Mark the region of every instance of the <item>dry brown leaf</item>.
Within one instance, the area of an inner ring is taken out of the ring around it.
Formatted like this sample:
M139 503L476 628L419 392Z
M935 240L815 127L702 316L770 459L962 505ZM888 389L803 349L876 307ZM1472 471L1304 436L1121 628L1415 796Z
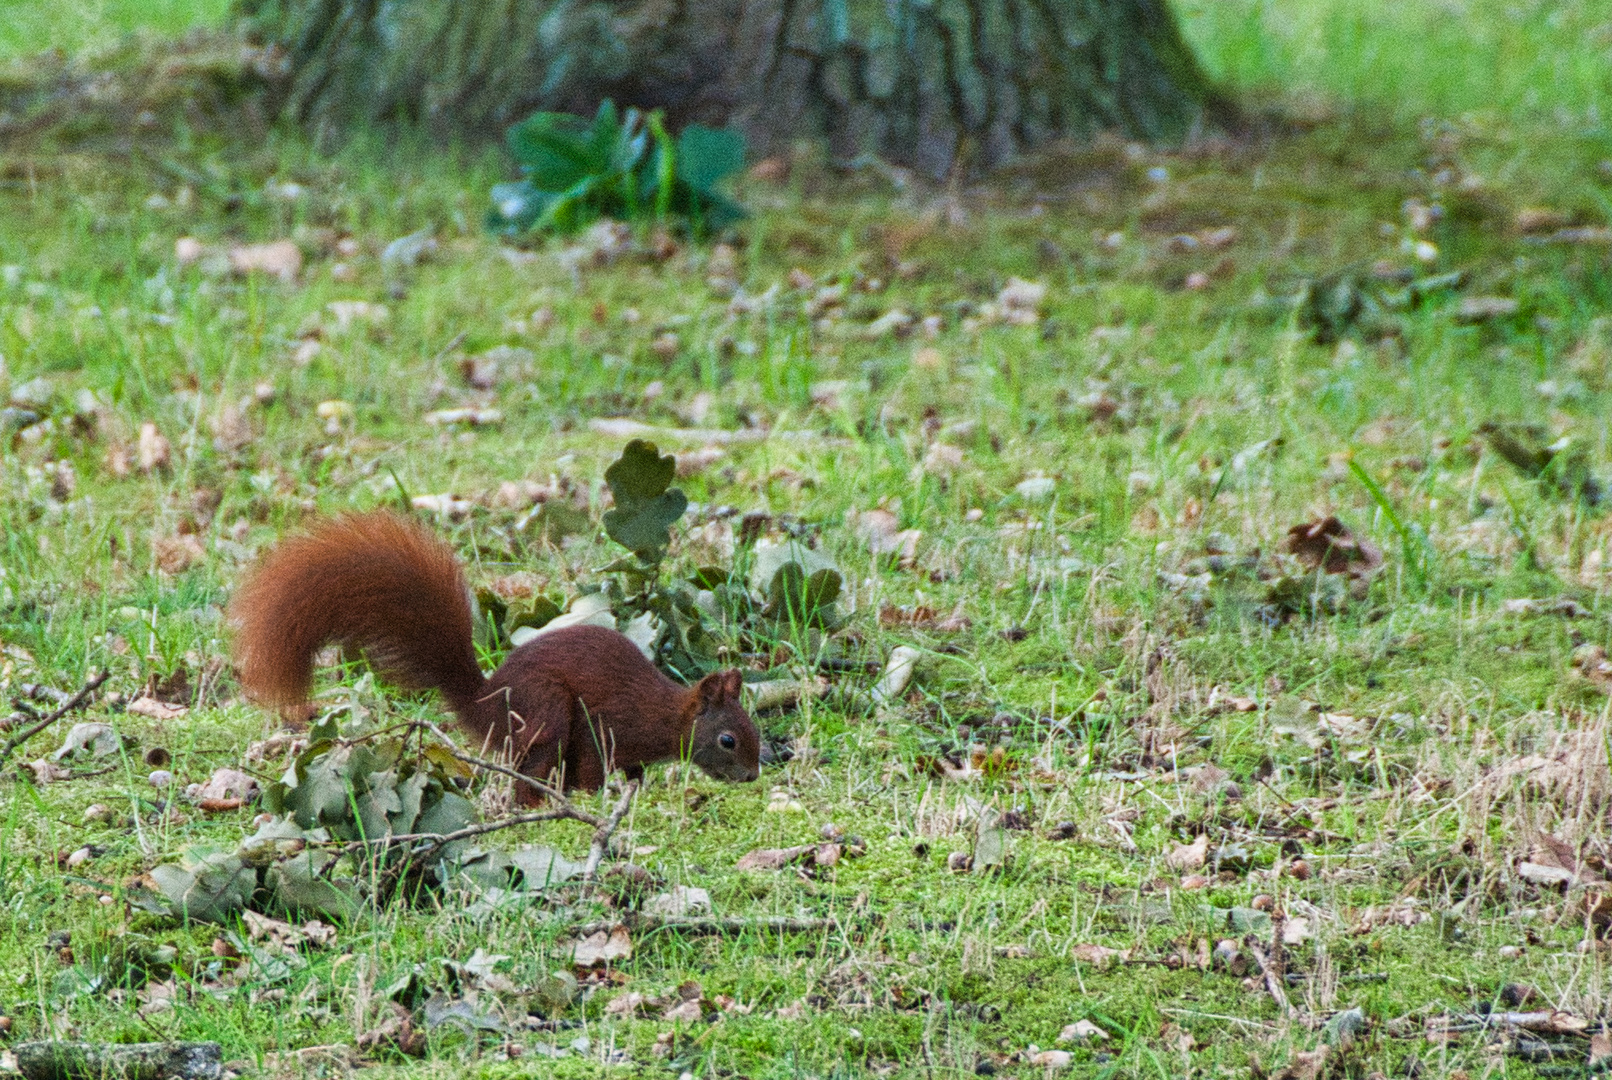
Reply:
M633 951L627 927L619 925L610 930L601 930L583 939L570 943L573 964L578 967L596 967L630 959Z
M1105 968L1114 962L1129 959L1130 950L1120 950L1088 943L1074 945L1070 954L1072 960L1088 963L1100 968Z
M888 627L909 627L945 633L961 632L972 626L971 621L963 613L963 602L960 601L956 608L948 615L941 617L933 607L926 605L902 606L886 605L881 608L879 614L879 624Z
M701 448L677 455L676 460L676 473L681 478L686 478L697 474L720 462L728 456L727 451L720 446L708 445Z
M1612 1058L1612 1035L1605 1031L1600 1031L1592 1035L1590 1040L1588 1065L1593 1069Z
M250 421L244 411L235 405L230 404L223 407L213 421L211 426L214 434L213 445L216 450L226 453L237 451L251 444L256 437Z
M1382 563L1382 555L1379 549L1367 541L1358 538L1334 516L1294 527L1288 532L1283 549L1296 556L1310 570L1321 569L1328 573L1362 577L1374 572Z
M1324 1067L1330 1048L1325 1043L1313 1051L1296 1053L1290 1064L1274 1074L1271 1080L1318 1080Z
M228 254L231 269L236 275L245 276L259 273L269 275L287 283L294 282L301 271L303 263L303 253L293 241L283 240L264 244L233 246Z
M206 558L206 550L200 539L192 534L181 534L174 536L155 539L152 543L152 550L158 567L164 574L175 575L181 574Z
M613 999L605 1006L604 1013L610 1015L630 1017L643 1010L646 1006L648 1000L644 994L635 991L619 995Z
M26 764L26 766L33 774L35 784L41 786L57 781L69 779L72 774L70 769L44 759L40 759Z
M1201 834L1190 844L1177 846L1166 855L1165 861L1167 866L1176 871L1194 870L1203 867L1206 861L1209 841L1207 834Z
M164 702L149 696L143 696L131 702L126 707L127 712L158 720L167 720L185 716L188 711L187 707Z
M387 1002L385 1014L377 1026L358 1035L356 1045L361 1050L370 1050L389 1045L394 1046L407 1056L423 1056L428 1048L426 1032L414 1030L412 1015L408 1008L397 1002Z
M250 775L239 770L228 768L218 768L204 784L198 786L191 795L198 804L204 804L210 801L225 802L238 800L237 806L256 797L259 789L256 779Z
M792 864L810 855L816 856L817 845L804 845L790 848L756 849L746 854L736 863L736 868L742 870L776 870Z
M667 1021L692 1023L700 1020L703 1016L700 999L696 998L689 1000L684 1000L670 1006L662 1014L661 1019Z
M915 562L918 545L922 536L921 530L915 529L900 530L897 516L889 510L880 508L858 514L853 511L850 515L857 533L864 540L875 555L893 556L901 568L909 568Z
M171 465L171 445L168 439L160 433L154 423L147 422L142 424L139 432L137 450L137 462L140 472L148 474L157 470L165 470Z

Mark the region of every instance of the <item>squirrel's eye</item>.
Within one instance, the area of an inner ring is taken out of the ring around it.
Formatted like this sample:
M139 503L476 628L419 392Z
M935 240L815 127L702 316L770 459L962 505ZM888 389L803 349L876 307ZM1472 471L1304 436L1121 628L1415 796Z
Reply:
M724 733L719 736L718 743L723 749L731 751L736 748L737 742L734 736L728 733Z

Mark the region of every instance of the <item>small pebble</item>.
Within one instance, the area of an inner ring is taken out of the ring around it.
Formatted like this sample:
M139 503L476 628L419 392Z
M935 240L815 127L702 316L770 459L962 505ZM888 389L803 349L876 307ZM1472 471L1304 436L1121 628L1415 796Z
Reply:
M1497 951L1499 958L1507 960L1514 960L1519 958L1523 953L1523 948L1515 945L1507 945L1500 947Z
M68 869L72 869L82 865L87 862L92 858L92 853L90 848L86 846L73 851L66 859L65 864Z
M113 817L113 810L105 804L96 803L86 807L82 819L86 823L106 823L111 821Z

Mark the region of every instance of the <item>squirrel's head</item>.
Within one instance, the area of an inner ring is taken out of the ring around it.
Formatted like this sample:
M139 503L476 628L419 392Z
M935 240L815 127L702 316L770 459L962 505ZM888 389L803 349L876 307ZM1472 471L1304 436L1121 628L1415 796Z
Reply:
M730 669L705 676L694 688L692 707L695 713L691 744L691 760L713 778L736 782L751 782L759 777L760 741L758 730L740 701L741 676L739 671Z

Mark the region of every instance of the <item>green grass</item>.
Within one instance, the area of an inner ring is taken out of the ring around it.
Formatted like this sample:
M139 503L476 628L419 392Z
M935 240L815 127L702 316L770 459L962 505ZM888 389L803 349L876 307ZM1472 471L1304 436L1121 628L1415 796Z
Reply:
M767 429L679 482L696 504L672 562L685 569L716 559L736 508L804 524L846 572L851 620L842 644L876 658L906 643L924 652L913 694L885 712L858 704L867 676L839 675L833 695L761 722L795 756L744 788L655 769L622 833L661 882L710 889L718 915L834 916L843 928L818 934L637 935L636 955L552 1030L475 1039L442 1027L423 1062L376 1051L387 1071L412 1075L924 1076L1043 1075L1022 1056L1085 1017L1111 1031L1104 1046L1073 1046L1075 1076L1251 1076L1251 1055L1272 1073L1323 1038L1236 974L1196 967L1199 944L1229 936L1226 911L1268 895L1313 931L1288 957L1293 1004L1312 1022L1357 1005L1371 1026L1336 1075L1400 1074L1414 1055L1428 1076L1536 1074L1476 1033L1430 1045L1424 1020L1480 1007L1513 982L1588 1020L1607 1017L1606 942L1586 941L1582 888L1564 895L1516 876L1543 831L1604 860L1608 821L1607 696L1572 666L1575 649L1612 645L1608 515L1518 475L1477 437L1485 420L1534 423L1612 473L1612 347L1603 246L1540 244L1516 234L1515 212L1545 203L1584 225L1606 225L1601 136L1582 127L1564 141L1548 109L1594 100L1587 82L1536 105L1497 89L1500 125L1460 122L1484 90L1471 76L1416 61L1445 32L1394 35L1370 81L1347 79L1346 6L1271 9L1255 24L1227 5L1188 18L1217 75L1358 102L1306 134L1173 156L1108 146L946 202L800 163L788 185L745 190L756 215L732 235L740 285L749 305L711 284L710 246L593 268L548 245L513 259L477 226L500 160L358 146L328 160L288 133L235 141L188 128L135 155L17 146L0 165L0 389L46 416L0 454L0 689L39 681L68 690L103 664L122 700L182 667L214 688L185 718L157 723L103 701L89 712L138 742L106 772L35 787L15 769L59 746L60 730L33 739L0 778L0 1005L19 1038L214 1038L253 1069L290 1074L295 1051L348 1044L387 1015L386 988L486 949L520 987L564 964L554 942L605 911L579 895L472 917L462 902L389 905L341 927L334 948L300 952L288 971L222 979L213 928L131 911L125 881L194 841L238 842L254 811L210 816L149 786L145 750L168 749L179 787L234 765L277 721L241 699L228 671L223 604L252 555L315 514L396 503L397 490L471 498L467 516L437 522L482 584L571 595L613 556L600 535L547 546L497 492L504 481L562 482L597 516L603 471L621 445L588 422L622 416L662 427L665 450L701 450L711 430ZM1382 262L1419 273L1465 270L1465 286L1325 344L1268 299L1325 274ZM1322 589L1277 554L1288 528L1331 512L1385 551L1383 570L1336 614L1273 618L1273 588ZM180 236L212 248L291 237L307 260L294 285L177 263ZM811 878L733 869L749 849L809 843L831 822L868 839L869 854ZM138 940L177 949L176 1008L81 983ZM605 1014L618 992L666 993L689 979L754 1009L688 1025ZM970 851L979 806L1023 813L1003 874L954 874L946 856ZM1569 68L1594 59L1594 36L1525 20L1493 86L1554 51ZM881 505L924 534L911 568L874 557L846 517ZM1036 326L980 321L1012 275L1048 286ZM442 715L434 702L355 685L375 724ZM467 385L459 361L502 345L530 350L491 391ZM1199 889L1165 857L1201 832L1229 858ZM437 232L437 256L404 273L380 265L385 243L425 227ZM118 475L148 422L172 443L169 469ZM879 610L905 604L969 617L956 633L887 624ZM893 308L938 319L934 335L869 337L871 322ZM452 406L498 407L499 426L441 431L425 415ZM1475 325L1458 317L1462 297L1515 297L1518 313ZM1001 748L1001 768L948 781L936 761ZM329 303L386 304L385 322L339 329ZM1588 614L1508 613L1506 600L1560 598ZM515 835L585 851L581 829L558 824ZM805 311L820 286L839 283L846 303L822 322ZM1130 950L1135 964L1104 967L1077 958L1081 944ZM1171 238L1229 226L1236 236L1213 252ZM192 566L158 565L188 534L202 543ZM1408 200L1444 207L1425 231L1412 230ZM351 403L353 420L328 431L320 403ZM586 1036L588 1048L551 1062L540 1049ZM1054 480L1044 501L1017 489L1035 474ZM1380 90L1405 103L1379 118L1368 107ZM1406 250L1418 238L1438 248L1425 267ZM1288 44L1322 26L1320 54ZM794 639L784 656L804 664L813 642Z
M1305 98L1385 112L1400 122L1432 116L1472 116L1488 122L1524 122L1581 132L1604 132L1612 86L1604 59L1612 41L1612 11L1592 0L1564 3L1469 0L1383 4L1365 0L1178 0L1176 6L1189 39L1213 75L1233 87L1280 99Z
M107 49L135 31L148 31L157 35L178 35L197 27L209 27L222 24L230 6L228 0L75 0L69 5L45 3L34 0L8 0L0 26L0 59L28 55L54 49L71 54Z

